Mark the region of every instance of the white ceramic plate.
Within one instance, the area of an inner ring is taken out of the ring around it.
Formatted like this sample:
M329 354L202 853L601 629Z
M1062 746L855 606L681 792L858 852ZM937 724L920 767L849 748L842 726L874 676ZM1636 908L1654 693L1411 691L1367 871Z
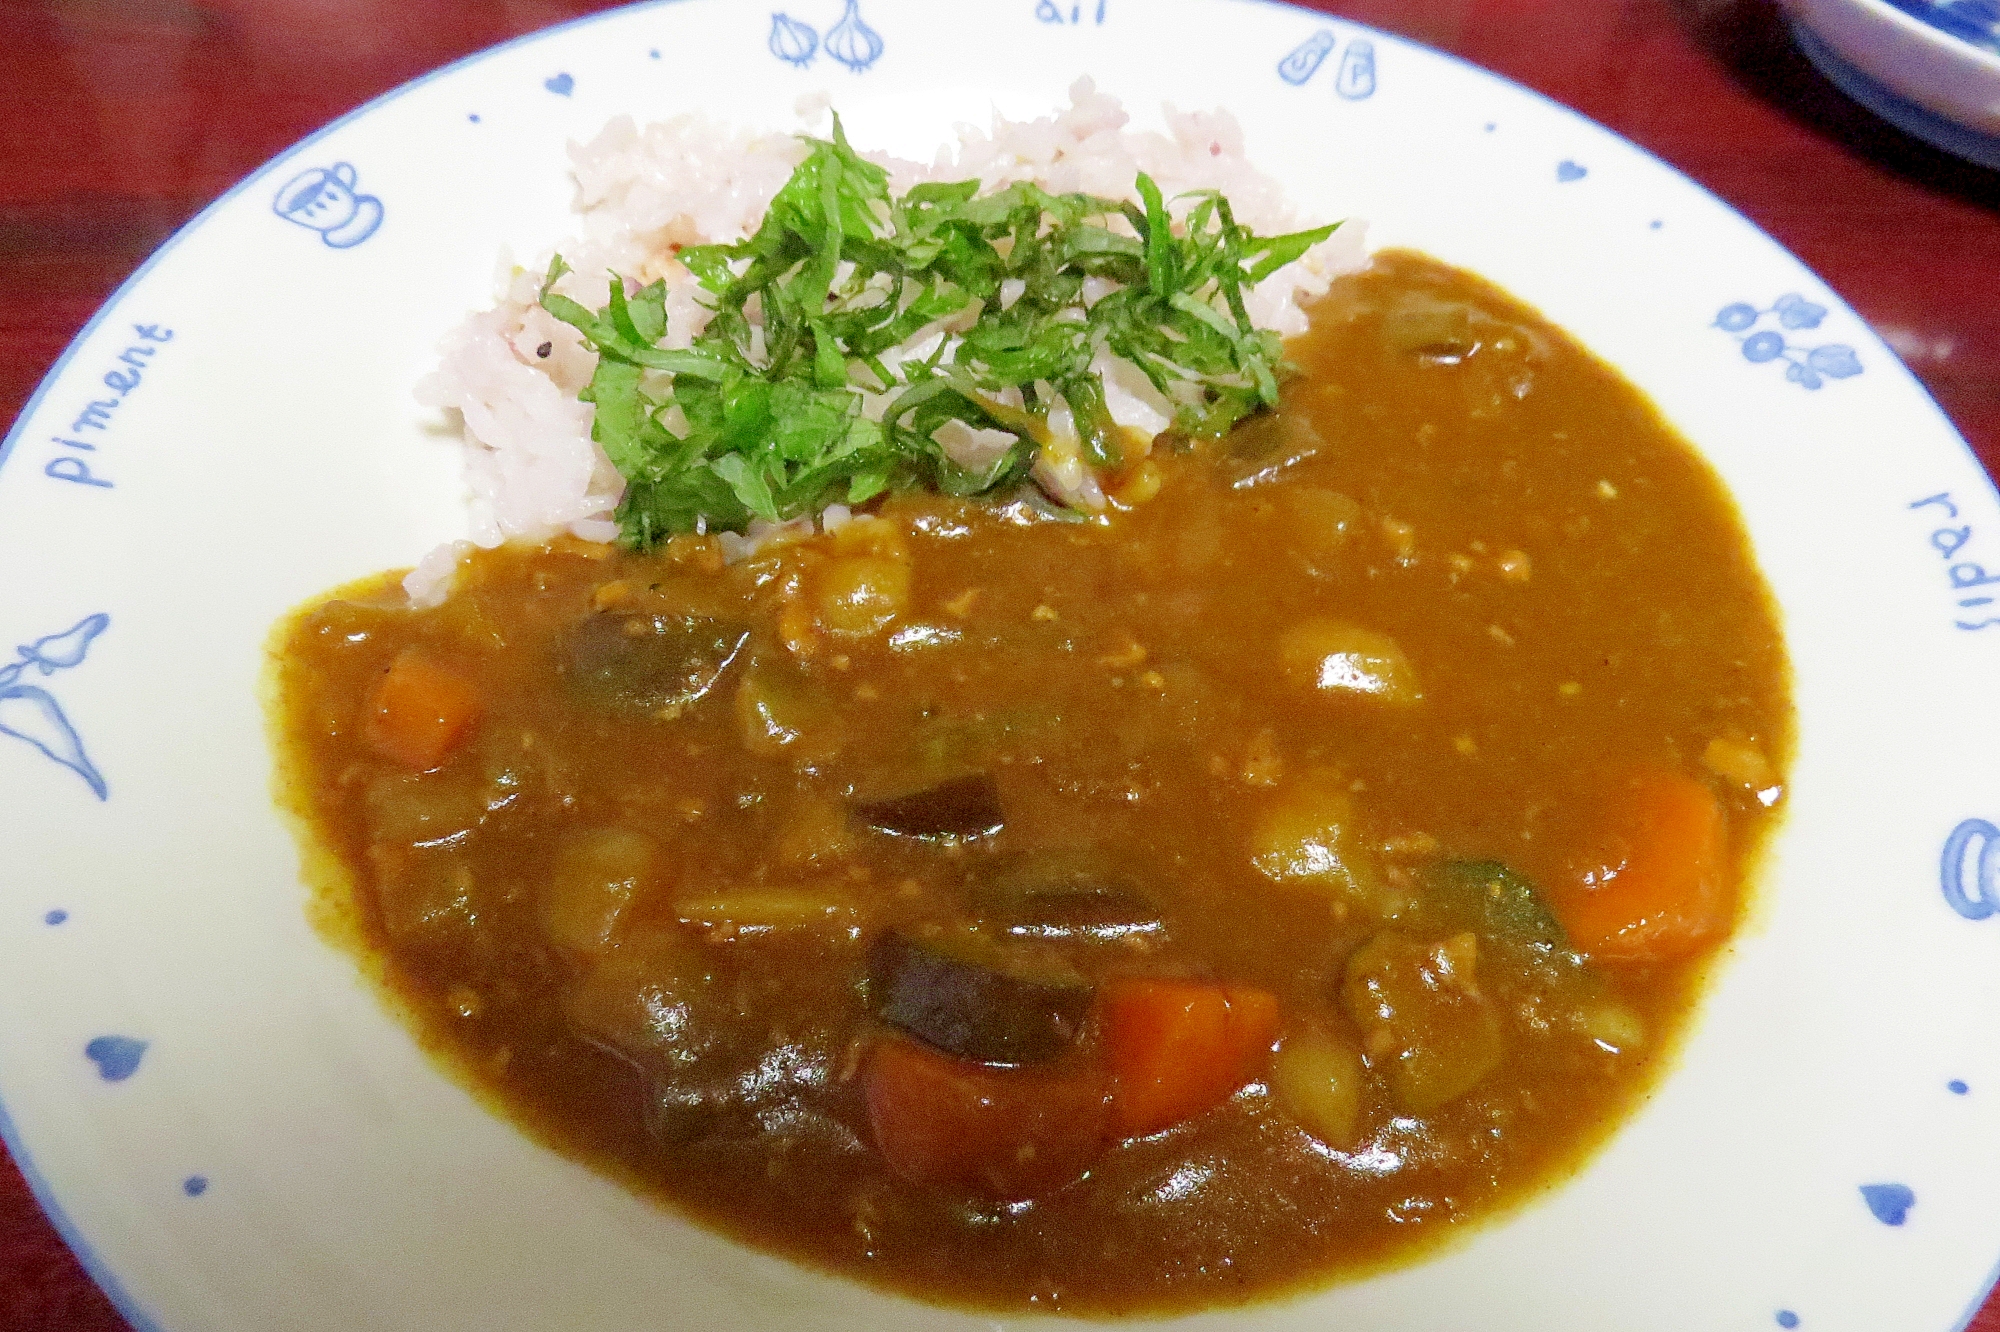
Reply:
M1771 862L1765 909L1730 952L1678 1072L1580 1177L1435 1261L1293 1302L1184 1320L1210 1328L1761 1329L1939 1332L1963 1325L2000 1256L2000 918L2000 709L2000 506L1974 458L1896 359L1816 277L1717 200L1615 136L1502 80L1386 35L1282 6L1183 0L787 0L783 25L767 5L690 0L612 13L501 47L395 92L284 153L204 213L126 284L72 346L7 439L0 475L0 642L20 645L1 671L0 1086L7 1142L66 1237L139 1329L195 1329L1002 1328L1002 1321L919 1306L735 1248L530 1143L438 1073L305 919L294 848L274 809L257 685L265 635L287 608L346 579L411 560L464 524L455 454L410 396L440 333L486 296L497 251L531 254L567 234L564 145L622 111L653 118L692 107L783 128L800 93L830 91L857 142L917 154L945 138L953 120L1043 113L1086 71L1134 107L1228 105L1243 121L1253 157L1320 213L1369 217L1378 243L1413 245L1497 279L1622 368L1711 459L1738 498L1791 636L1801 733L1788 822Z

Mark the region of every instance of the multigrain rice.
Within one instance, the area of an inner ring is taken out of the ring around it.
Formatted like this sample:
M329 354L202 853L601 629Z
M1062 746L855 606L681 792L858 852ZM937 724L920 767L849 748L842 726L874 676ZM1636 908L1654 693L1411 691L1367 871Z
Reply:
M504 269L497 305L470 316L442 341L440 367L417 386L423 405L455 412L462 423L472 542L483 547L568 533L590 541L612 541L623 482L591 437L592 408L575 396L590 378L595 360L574 331L535 304L548 254L532 265ZM570 146L580 230L557 249L573 268L557 289L593 309L605 304L610 270L640 284L663 278L667 286L668 347L686 347L708 321L699 286L673 256L682 246L738 240L755 231L771 199L804 155L804 144L790 134L752 132L690 113L640 128L628 117L615 118L590 143ZM1169 198L1188 190L1220 190L1230 199L1238 221L1260 234L1279 234L1324 220L1297 216L1274 181L1247 162L1240 127L1226 110L1183 113L1164 107L1165 133L1130 129L1123 105L1085 79L1072 86L1070 107L1038 120L1010 121L996 114L988 130L959 126L956 147L943 146L929 165L866 153L887 169L897 192L923 181L977 178L989 189L1029 180L1054 193L1081 192L1135 200L1134 176L1146 171ZM1305 329L1304 303L1365 262L1362 227L1350 219L1334 236L1258 284L1245 303L1254 323L1288 335ZM1166 424L1165 405L1136 368L1105 353L1101 362L1111 414L1121 423L1155 433ZM404 583L414 601L441 599L465 544L451 542L428 555ZM1037 479L1065 500L1087 499L1094 482L1074 460L1045 458ZM823 121L824 105L800 105L801 118ZM968 437L959 446L972 451L988 444Z

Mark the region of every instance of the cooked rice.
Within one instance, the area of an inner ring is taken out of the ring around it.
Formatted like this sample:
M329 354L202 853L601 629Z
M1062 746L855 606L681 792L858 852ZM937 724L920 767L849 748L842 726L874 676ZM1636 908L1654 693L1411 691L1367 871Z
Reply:
M591 376L595 360L574 331L535 304L548 254L532 265L507 269L495 307L472 315L442 341L440 367L416 389L422 404L460 413L474 544L491 547L512 539L539 540L564 532L591 541L612 541L623 482L591 437L592 408L575 397ZM639 128L630 117L616 117L589 143L570 147L581 233L557 248L573 268L557 289L592 309L606 303L610 270L642 283L667 283L668 346L685 348L708 322L698 285L673 256L679 247L747 238L806 150L792 134L757 134L689 114ZM1164 107L1165 133L1129 129L1123 105L1083 78L1072 87L1067 110L1025 122L995 116L989 131L960 125L957 148L941 147L930 166L871 153L899 192L926 180L980 179L989 189L1030 180L1055 193L1082 192L1135 201L1134 177L1146 171L1169 198L1188 190L1219 189L1230 199L1239 223L1266 235L1316 224L1295 214L1276 182L1245 160L1241 128L1227 111L1181 113ZM1304 303L1324 292L1333 278L1364 264L1363 228L1351 220L1330 238L1259 284L1245 300L1253 322L1287 335L1305 330ZM1172 410L1137 368L1105 351L1099 355L1109 410L1118 423L1157 435ZM1044 449L1035 477L1058 498L1088 506L1102 504L1093 476L1052 419L1057 444ZM434 605L446 592L465 545L453 542L430 553L404 581L412 601ZM739 551L793 524L759 524L727 544ZM992 444L969 430L946 445L976 456ZM947 331L932 327L915 335L900 354L920 354ZM800 114L818 119L824 103L804 102Z

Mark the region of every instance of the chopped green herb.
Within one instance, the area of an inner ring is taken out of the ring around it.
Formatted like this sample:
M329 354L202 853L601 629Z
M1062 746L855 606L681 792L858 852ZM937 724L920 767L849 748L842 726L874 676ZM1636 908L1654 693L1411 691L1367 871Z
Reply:
M1251 325L1242 293L1331 234L1337 224L1268 239L1244 231L1219 193L1192 194L1176 232L1166 199L1144 173L1136 179L1142 206L1080 194L1052 195L1028 183L980 196L978 181L923 184L895 197L885 172L853 151L836 118L831 141L816 140L748 240L686 249L678 256L708 295L714 316L687 350L667 350L664 282L631 292L614 272L607 307L594 313L552 289L569 268L558 255L544 279L542 308L578 329L599 360L582 399L595 405L594 436L628 485L617 515L624 541L642 548L680 530L742 528L754 518L784 520L837 502L860 503L890 488L926 485L966 495L1020 481L1051 436L1046 418L1059 401L1067 407L1087 462L1104 469L1121 463L1121 441L1093 363L1103 348L1135 365L1175 408L1175 428L1192 437L1218 436L1248 413L1275 404L1283 363L1278 336ZM951 460L932 435L952 420L1013 435L1015 444L974 473ZM897 351L927 329L938 334L920 357Z

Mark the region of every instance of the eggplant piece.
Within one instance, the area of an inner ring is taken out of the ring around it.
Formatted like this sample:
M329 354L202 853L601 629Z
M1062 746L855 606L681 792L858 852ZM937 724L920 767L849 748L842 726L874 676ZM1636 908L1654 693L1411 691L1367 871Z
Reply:
M1107 857L1086 850L1040 851L1014 859L974 886L973 901L983 918L999 926L1010 937L1060 943L1113 943L1136 938L1157 942L1166 939L1166 925L1159 910Z
M1244 419L1224 437L1221 453L1224 468L1231 479L1232 488L1240 490L1267 484L1299 464L1316 456L1327 447L1323 436L1304 415L1287 412L1261 412Z
M1497 861L1450 861L1438 867L1427 876L1428 885L1440 901L1465 914L1489 935L1522 943L1566 948L1567 935L1531 881Z
M856 802L854 812L866 826L885 834L929 841L960 842L998 834L1005 822L997 785L990 774L980 773L948 779L921 790L882 799Z
M740 652L750 633L746 626L697 616L592 614L580 621L568 638L558 668L581 698L606 711L650 715L692 704L709 693Z
M1070 1048L1081 1030L1092 1001L1093 987L1081 977L1059 973L1034 977L1016 975L892 931L879 936L870 949L870 993L878 1018L955 1057L982 1063L1009 1065L1049 1060Z
M1429 365L1456 366L1475 356L1482 346L1474 330L1474 309L1463 302L1438 300L1418 292L1400 298L1385 314L1382 325L1383 342L1394 352L1413 355L1419 362Z
M1536 330L1495 315L1470 302L1414 290L1397 297L1384 312L1380 328L1382 343L1393 353L1410 356L1425 366L1458 367L1478 357L1498 356L1515 360L1540 358L1547 346Z

